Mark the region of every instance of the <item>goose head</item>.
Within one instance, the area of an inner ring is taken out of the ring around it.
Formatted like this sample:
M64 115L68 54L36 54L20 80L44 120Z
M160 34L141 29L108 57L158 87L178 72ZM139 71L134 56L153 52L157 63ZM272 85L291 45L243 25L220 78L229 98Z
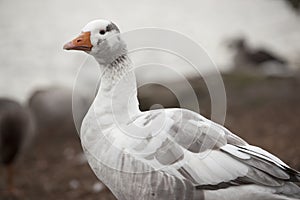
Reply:
M120 32L118 27L113 22L106 20L101 19L99 20L95 20L88 23L81 31L78 37L65 44L63 48L66 50L76 50L83 51L95 57L96 60L101 64L105 65L109 64L119 57L127 52L125 42L123 42L120 36Z

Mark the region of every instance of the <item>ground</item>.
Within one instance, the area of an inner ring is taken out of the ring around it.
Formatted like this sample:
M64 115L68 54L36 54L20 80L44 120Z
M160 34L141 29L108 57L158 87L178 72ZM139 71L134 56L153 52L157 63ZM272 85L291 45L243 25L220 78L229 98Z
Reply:
M238 135L250 143L261 147L278 156L285 162L295 169L300 170L300 144L299 146L300 136L299 132L300 128L300 94L299 92L300 80L293 78L272 78L254 77L243 75L224 75L225 87L226 87L228 104L226 121L225 126ZM80 144L79 138L76 133L66 133L58 131L49 131L45 133L38 134L28 150L20 158L17 163L16 168L15 184L18 189L18 197L14 197L1 192L0 199L48 200L57 199L73 200L78 199L92 200L93 199L115 199L106 187L101 190L101 185L97 184L98 181L85 161ZM192 78L191 82L196 90L198 91L197 95L201 96L200 107L203 115L209 117L209 109L205 108L211 104L208 97L202 82ZM142 108L146 109L151 102L159 103L159 100L147 99L140 94ZM0 186L1 191L4 187L4 179L5 173L1 173Z

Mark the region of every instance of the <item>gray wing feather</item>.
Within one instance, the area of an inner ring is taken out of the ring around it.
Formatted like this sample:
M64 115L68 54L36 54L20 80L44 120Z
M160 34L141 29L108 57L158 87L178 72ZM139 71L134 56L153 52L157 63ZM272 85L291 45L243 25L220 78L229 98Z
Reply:
M177 143L189 151L196 153L200 153L209 149L221 151L229 155L234 159L244 164L248 167L248 172L240 177L231 180L231 183L236 183L241 184L240 180L247 184L254 183L269 186L282 186L287 181L298 181L299 172L289 167L276 157L261 149L247 144L246 142L223 127L208 120L190 111L182 110L172 110L173 114L174 124L169 133L174 137ZM233 150L228 151L228 147L234 147ZM193 181L193 176L188 177Z

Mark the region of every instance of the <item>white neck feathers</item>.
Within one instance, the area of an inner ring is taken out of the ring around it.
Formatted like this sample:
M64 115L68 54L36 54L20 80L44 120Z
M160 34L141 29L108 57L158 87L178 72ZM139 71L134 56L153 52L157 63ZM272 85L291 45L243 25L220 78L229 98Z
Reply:
M138 105L136 80L134 72L131 63L130 59L126 55L121 56L109 65L103 68L102 73L100 86L94 102L95 113L99 119L99 123L104 123L106 125L110 125L117 122L118 123L126 123L130 118L130 116L134 115L140 112ZM101 122L101 118L103 121Z

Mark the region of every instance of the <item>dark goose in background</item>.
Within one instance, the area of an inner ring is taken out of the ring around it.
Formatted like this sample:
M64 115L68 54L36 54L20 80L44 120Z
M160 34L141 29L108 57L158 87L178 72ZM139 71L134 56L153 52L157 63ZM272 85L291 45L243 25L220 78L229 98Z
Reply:
M239 38L231 42L231 44L230 47L236 49L237 51L236 59L240 59L247 63L254 64L252 65L257 66L265 62L274 61L272 62L277 62L284 65L285 64L287 64L287 61L271 52L267 50L261 48L257 49L250 49L247 44L245 39L243 38Z
M52 138L55 133L60 137L67 134L72 134L76 133L76 128L79 130L82 120L88 109L90 105L92 100L80 94L73 98L72 93L72 89L63 87L56 86L58 87L41 88L33 92L28 101L28 105L35 119L37 125L37 129L40 134L47 134ZM76 110L72 111L72 104L76 105ZM77 125L75 128L74 119ZM75 117L75 119L72 118Z
M287 60L277 55L271 51L266 49L260 48L251 48L248 44L245 38L238 38L230 40L228 47L234 51L233 62L235 71L258 74L269 76L280 77L287 77L293 75L293 74L290 68Z
M6 168L7 174L6 185L7 183L7 189L10 193L14 191L13 177L14 171L13 167L17 157L22 151L29 138L33 134L34 130L34 124L30 113L28 109L24 107L17 102L16 101L4 98L0 98L0 163Z

